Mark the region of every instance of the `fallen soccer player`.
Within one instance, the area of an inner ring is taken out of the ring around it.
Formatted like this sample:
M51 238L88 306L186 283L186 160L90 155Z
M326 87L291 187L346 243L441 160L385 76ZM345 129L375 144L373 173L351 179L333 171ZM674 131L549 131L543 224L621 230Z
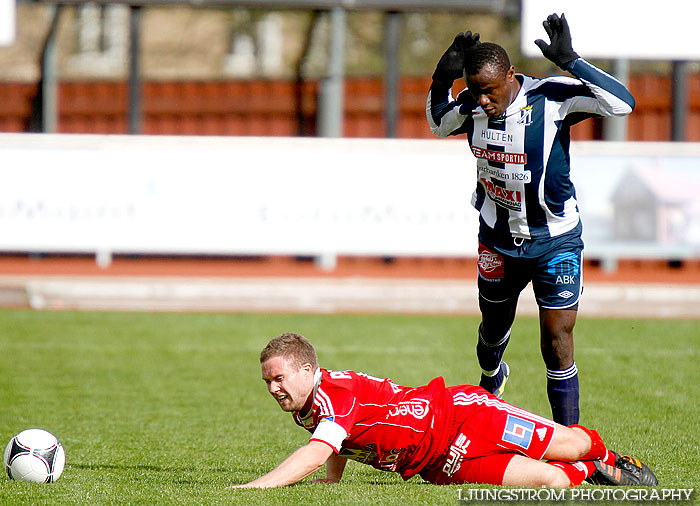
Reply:
M385 471L398 472L405 480L417 475L429 482L437 484L476 483L511 486L564 488L581 484L585 480L594 484L652 486L659 482L653 472L638 459L619 454L608 449L596 431L579 425L567 427L507 403L479 386L461 385L446 387L442 377L435 378L427 385L414 388L398 385L386 378L379 378L355 371L337 371L320 368L315 350L309 341L299 334L285 333L270 341L260 354L262 376L270 393L284 411L292 413L294 421L312 434L309 442L297 450L272 471L252 481L229 488L264 488L284 486L298 482L326 465L326 477L316 482L337 483L341 479L347 460L352 459Z

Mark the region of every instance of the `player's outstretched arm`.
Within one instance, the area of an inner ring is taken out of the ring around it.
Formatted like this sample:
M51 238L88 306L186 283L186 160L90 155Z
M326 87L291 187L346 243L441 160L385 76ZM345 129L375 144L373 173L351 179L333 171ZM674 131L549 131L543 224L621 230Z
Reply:
M632 112L635 106L634 98L626 87L616 79L579 57L572 47L571 37L568 23L564 15L551 14L543 23L544 28L550 39L550 45L540 39L534 41L545 57L583 82L594 96L595 100L580 96L567 102L568 112L585 112L608 117L615 116L624 116Z
M459 32L451 45L440 58L433 75L426 106L426 115L432 132L438 137L447 137L460 128L466 117L459 114L456 108L457 102L452 99L450 92L455 80L464 76L465 57L467 50L481 43L479 34L469 31L465 33Z
M580 57L573 49L571 36L568 23L563 12L560 18L557 14L550 14L542 24L550 40L550 45L541 39L537 39L535 43L540 49L545 57L564 70L568 70L568 65L573 61Z
M333 454L333 450L327 444L316 441L312 441L297 450L274 469L268 473L246 484L235 485L227 488L273 488L293 484L303 479L319 469L329 458Z

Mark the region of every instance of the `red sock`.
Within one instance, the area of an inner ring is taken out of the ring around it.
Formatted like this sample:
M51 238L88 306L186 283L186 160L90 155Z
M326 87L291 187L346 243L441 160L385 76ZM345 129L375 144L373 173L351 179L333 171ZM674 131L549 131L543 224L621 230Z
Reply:
M607 449L602 439L596 431L580 425L570 425L569 428L578 428L584 431L591 439L591 447L587 453L580 458L580 460L599 460L609 465L614 466L615 464L615 454Z
M595 471L595 468L592 461L587 461L566 462L562 461L549 461L546 463L563 470L569 479L571 486L576 486L580 484Z

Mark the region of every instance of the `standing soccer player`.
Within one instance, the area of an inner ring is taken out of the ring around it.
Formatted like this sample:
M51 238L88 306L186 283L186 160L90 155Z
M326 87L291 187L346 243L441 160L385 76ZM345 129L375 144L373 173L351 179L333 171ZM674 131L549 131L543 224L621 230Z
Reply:
M547 371L547 390L554 421L567 426L579 422L579 384L573 349L573 333L582 286L582 227L569 165L570 126L584 119L599 116L625 116L634 109L634 98L620 82L583 59L573 49L568 24L564 16L552 14L542 23L551 42L535 41L545 57L574 76L539 79L516 73L505 50L497 44L480 42L478 33L459 34L437 64L427 102L427 117L433 134L443 137L465 133L477 162L477 186L471 202L480 212L478 276L479 302L482 318L478 331L477 356L482 371L480 385L500 398L509 374L509 366L501 359L510 338L519 294L531 280L539 309L542 353ZM450 91L455 80L464 77L468 87L453 100Z

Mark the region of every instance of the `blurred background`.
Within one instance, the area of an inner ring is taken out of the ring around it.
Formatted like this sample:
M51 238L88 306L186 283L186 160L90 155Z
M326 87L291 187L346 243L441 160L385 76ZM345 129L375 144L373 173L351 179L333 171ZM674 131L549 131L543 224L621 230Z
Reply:
M7 132L122 133L208 135L323 135L323 89L330 79L342 76L344 83L342 137L431 138L424 119L425 95L435 63L457 32L470 29L506 47L518 71L540 77L559 70L542 58L523 57L520 42L521 5L519 0L444 2L412 1L258 1L147 1L134 5L123 2L51 2L20 0L16 4L16 30L13 42L0 49L0 130ZM637 109L628 121L627 141L700 141L700 68L697 61L643 60L599 60L589 57L596 65L623 78L637 100ZM575 140L605 139L602 121L587 121L574 128ZM683 127L673 125L673 106L682 99ZM130 98L139 100L131 114L140 116L138 124L129 124ZM608 22L586 31L614 31ZM346 4L352 8L322 9L318 7ZM137 79L138 89L129 93L130 79Z
M434 139L425 119L425 101L434 66L457 32L471 30L506 47L517 71L539 77L563 72L542 58L525 56L521 35L525 9L538 2L512 0L408 1L355 0L243 1L232 0L100 2L1 0L0 9L0 121L3 187L0 191L0 270L5 304L38 307L89 307L91 302L109 308L189 307L222 309L381 310L475 312L476 214L468 205L474 183L473 160L463 139ZM639 307L640 282L658 290L670 283L686 287L665 310L698 316L700 276L700 64L684 53L682 58L599 57L578 52L628 85L638 104L626 120L586 120L572 129L573 176L584 216L587 281L637 287L602 295L601 311L613 300L631 297L630 308ZM285 282L294 303L265 306ZM186 276L184 284L152 285L138 304L148 277L162 283ZM617 25L609 20L586 28L603 36ZM409 280L410 285L370 285L365 279ZM382 301L407 298L403 308L384 308ZM414 287L422 298L411 299L404 286ZM203 278L216 278L218 285L196 285ZM300 290L300 279L318 284ZM669 300L664 292L651 305ZM660 27L672 41L673 29ZM625 23L630 34L640 27ZM344 304L333 298L343 292ZM117 287L108 277L122 279Z

